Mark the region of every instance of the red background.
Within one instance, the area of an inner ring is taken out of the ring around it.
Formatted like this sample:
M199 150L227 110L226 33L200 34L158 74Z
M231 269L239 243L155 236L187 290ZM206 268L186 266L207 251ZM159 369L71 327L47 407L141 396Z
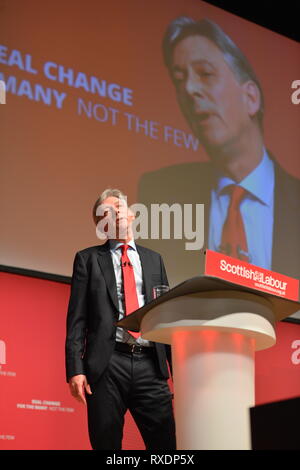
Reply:
M6 364L1 364L0 375L1 398L0 403L0 449L90 449L87 427L86 409L71 396L65 379L64 350L66 313L69 296L70 285L61 283L2 272L0 276L0 341L4 341L6 346ZM256 354L256 404L300 396L300 324L277 323L277 345L270 349ZM128 413L124 433L123 449L144 449L141 438L130 415ZM60 408L73 408L74 412L68 412L49 410L37 410L17 408L17 404L31 404L33 400L60 402ZM293 342L299 340L297 349L292 348ZM298 365L292 362L292 354ZM14 436L14 439L7 439L6 436Z

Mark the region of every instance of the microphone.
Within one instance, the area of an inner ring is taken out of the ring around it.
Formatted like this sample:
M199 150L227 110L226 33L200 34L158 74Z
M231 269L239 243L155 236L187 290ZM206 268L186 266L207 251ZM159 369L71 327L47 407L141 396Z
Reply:
M125 261L122 263L121 261L121 267L125 267L128 266L133 267L133 266L130 261Z

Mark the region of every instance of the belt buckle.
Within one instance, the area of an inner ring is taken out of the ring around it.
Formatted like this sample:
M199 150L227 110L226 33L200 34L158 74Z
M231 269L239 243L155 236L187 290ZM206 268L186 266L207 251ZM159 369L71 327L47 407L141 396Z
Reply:
M132 344L131 347L131 351L132 353L136 352L137 353L141 353L141 348L140 346L136 344Z

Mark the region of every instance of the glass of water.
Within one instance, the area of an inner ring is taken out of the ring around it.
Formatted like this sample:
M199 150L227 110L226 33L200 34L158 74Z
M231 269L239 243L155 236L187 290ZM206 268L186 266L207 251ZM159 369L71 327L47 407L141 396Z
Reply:
M155 299L162 295L170 290L170 287L166 285L158 285L153 287L153 299Z

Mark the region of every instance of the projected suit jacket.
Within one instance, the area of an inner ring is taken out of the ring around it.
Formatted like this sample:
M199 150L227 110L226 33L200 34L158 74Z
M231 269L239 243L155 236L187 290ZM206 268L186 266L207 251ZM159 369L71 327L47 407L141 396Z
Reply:
M86 375L89 383L95 383L104 371L114 349L116 334L116 324L119 314L116 281L109 245L107 241L104 245L90 247L78 252L75 256L70 297L67 316L66 357L66 371L67 381L74 375L82 374ZM159 254L136 244L136 247L140 257L143 274L143 287L146 304L152 300L152 290L155 285L169 285L163 261ZM161 377L168 378L169 374L166 360L171 364L171 358L170 347L162 344L154 343L158 373Z
M150 207L150 203L166 203L170 205L174 203L187 204L203 203L205 207L205 216L204 225L205 237L204 248L208 247L209 218L211 199L211 191L214 179L214 174L212 166L209 162L205 163L194 163L181 164L168 167L143 175L139 184L139 190L138 201ZM287 173L274 160L275 178L274 211L273 242L272 249L272 270L300 279L300 182L300 181ZM164 258L169 274L170 283L177 283L204 272L204 249L199 252L185 250L184 240L149 240L144 242L145 246L159 250Z

